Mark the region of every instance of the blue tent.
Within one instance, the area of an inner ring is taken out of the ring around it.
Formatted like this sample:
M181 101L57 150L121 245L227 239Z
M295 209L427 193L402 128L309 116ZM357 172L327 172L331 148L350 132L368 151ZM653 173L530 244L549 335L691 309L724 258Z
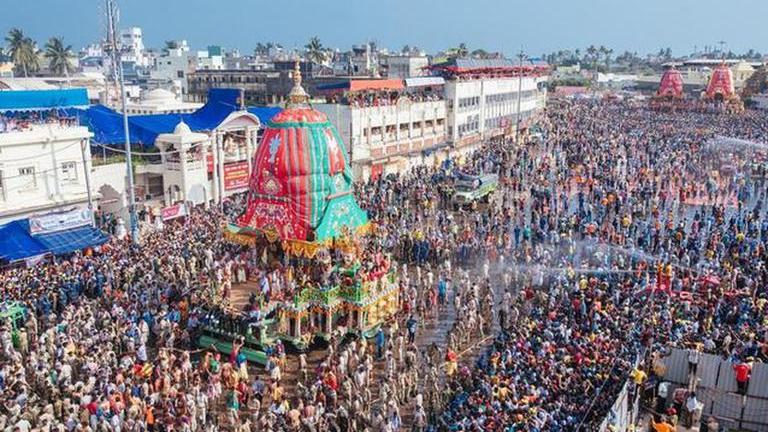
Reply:
M29 234L29 225L27 219L13 221L4 225L0 226L0 261L10 262L35 256L44 254L48 252L46 246Z
M195 112L188 114L165 114L130 116L128 120L131 142L148 146L154 145L155 140L159 134L172 132L177 124L182 120L189 126L192 131L211 131L224 121L228 116L239 109L239 103L240 91L236 89L210 89L208 96L208 102ZM124 131L122 114L98 104L79 114L81 124L88 127L94 134L93 141L100 144L111 145L119 145L124 144ZM258 117L262 124L265 124L282 109L278 107L249 107L248 111Z
M29 219L21 219L0 226L0 261L10 262L50 253L57 255L63 255L94 246L102 245L108 241L108 237L100 230L90 225L82 226L62 231L36 235L30 235Z
M74 88L72 89L48 90L4 90L0 91L0 112L8 111L12 112L25 111L37 111L61 108L84 108L88 107L89 103L87 92L85 88Z
M37 240L45 246L49 252L55 255L62 255L67 254L93 246L100 246L108 241L108 237L100 230L90 225L86 225L68 230L39 235L35 236Z

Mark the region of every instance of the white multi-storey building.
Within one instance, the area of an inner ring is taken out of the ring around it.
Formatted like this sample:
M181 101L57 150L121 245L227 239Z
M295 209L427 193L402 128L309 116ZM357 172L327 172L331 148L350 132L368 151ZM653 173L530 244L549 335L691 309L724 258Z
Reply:
M519 119L521 129L526 128L533 118L545 108L547 92L546 87L548 68L543 65L516 65L510 61L502 59L484 60L454 59L447 65L451 68L446 70L445 65L437 65L434 70L446 72L445 97L448 110L448 139L452 144L454 153L464 153L475 149L485 140L514 134ZM520 108L520 115L518 118L518 104Z
M222 55L212 55L207 51L198 51L196 58L196 70L220 70L224 69L224 61Z
M121 60L126 63L133 63L138 66L143 67L149 66L147 58L144 51L145 47L144 48L142 29L139 27L130 27L120 31L120 40L122 55Z
M86 127L55 123L27 124L21 121L11 125L8 121L0 134L0 223L27 217L31 215L64 208L87 207L88 193L86 178L86 169L91 170L91 157L89 140L93 136Z
M150 80L160 83L172 83L180 88L185 94L188 87L187 76L190 71L190 63L189 48L185 39L176 43L176 47L165 50L162 54L154 59L154 63L150 71Z
M454 143L462 143L476 138L480 140L513 133L518 119L518 102L520 105L520 120L523 124L543 108L546 101L546 88L540 85L542 78L530 77L521 78L481 78L474 80L446 82L445 96L449 109L449 126L448 135ZM521 90L521 96L519 102L518 95Z
M313 108L325 113L337 129L350 155L355 176L363 181L381 175L407 171L410 167L424 163L434 163L435 159L446 155L438 151L446 145L446 106L442 96L443 79L437 78L405 80L351 80L344 90L345 94L335 103L313 104Z

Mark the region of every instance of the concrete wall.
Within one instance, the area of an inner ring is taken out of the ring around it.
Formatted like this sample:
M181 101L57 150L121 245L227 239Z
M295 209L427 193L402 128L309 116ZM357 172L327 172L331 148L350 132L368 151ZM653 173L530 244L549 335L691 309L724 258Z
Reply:
M38 124L22 130L12 130L0 134L0 223L26 217L32 214L67 208L87 202L87 192L84 166L90 163L90 147L87 142L91 135L87 128L78 126L64 126L57 124ZM82 149L84 144L86 153L84 165Z
M92 167L91 182L93 190L100 194L99 209L104 212L115 214L127 220L126 193L127 186L126 167L125 163L117 163Z

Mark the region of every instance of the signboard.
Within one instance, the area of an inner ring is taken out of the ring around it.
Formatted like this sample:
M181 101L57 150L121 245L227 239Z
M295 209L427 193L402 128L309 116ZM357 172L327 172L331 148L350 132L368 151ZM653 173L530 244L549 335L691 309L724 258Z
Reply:
M81 226L92 224L92 217L89 209L73 209L69 211L32 216L29 219L30 234L35 235L67 230Z
M249 178L249 169L247 161L224 164L224 190L231 190L246 187L248 186Z
M170 220L178 217L187 216L186 207L183 203L179 203L172 206L166 207L162 209L161 213L163 221Z

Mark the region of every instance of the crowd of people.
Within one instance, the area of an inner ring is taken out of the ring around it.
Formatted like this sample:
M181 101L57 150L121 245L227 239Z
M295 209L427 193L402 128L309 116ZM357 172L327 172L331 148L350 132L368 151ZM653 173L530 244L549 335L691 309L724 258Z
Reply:
M437 90L439 87L428 87L418 88L409 92L372 90L349 93L328 95L325 100L329 103L340 103L347 104L354 107L366 107L393 106L404 101L412 102L421 102L438 101L442 99L442 93Z
M768 361L768 338L765 242L768 238L764 204L766 196L764 179L744 176L750 158L764 158L768 136L768 117L754 112L736 116L683 112L665 114L619 104L580 102L550 108L544 143L528 156L528 149L513 157L515 164L507 167L511 187L505 191L508 219L502 222L505 241L488 240L499 262L514 271L513 285L519 288L501 306L502 332L474 370L466 370L449 383L455 395L439 422L443 428L455 430L493 430L560 431L598 430L625 382L633 375L638 386L660 369L659 360L671 346L720 355L748 372L750 363ZM716 139L724 135L749 141Z
M49 113L30 113L19 116L10 116L0 115L0 133L16 132L30 130L36 125L47 125L72 126L77 125L77 121L73 118L60 116L55 112Z
M300 430L468 430L557 431L595 430L608 414L620 388L631 377L640 384L661 352L673 346L717 354L738 364L768 360L768 338L765 243L768 238L765 179L746 175L748 165L767 155L768 117L751 111L736 115L686 112L663 113L621 103L554 101L541 121L542 138L519 145L495 141L455 163L465 173L498 172L501 184L489 203L453 207L450 165L418 167L407 173L381 177L356 186L356 196L378 228L361 246L363 269L388 254L399 284L400 312L370 338L353 341L331 335L328 350L288 356L280 343L268 349L265 369L249 364L236 339L229 355L196 346L197 335L211 308L230 308L230 296L239 283L258 280L247 313L279 298L291 299L300 285L317 280L311 269L274 252L275 245L255 248L231 243L222 235L222 224L236 220L246 206L245 196L234 196L220 209L195 209L185 218L145 235L140 246L116 239L95 250L27 267L0 270L2 300L21 302L30 312L19 329L5 322L0 330L0 430L27 432L31 430ZM461 361L482 346L488 346L475 365ZM717 140L720 135L743 140Z

